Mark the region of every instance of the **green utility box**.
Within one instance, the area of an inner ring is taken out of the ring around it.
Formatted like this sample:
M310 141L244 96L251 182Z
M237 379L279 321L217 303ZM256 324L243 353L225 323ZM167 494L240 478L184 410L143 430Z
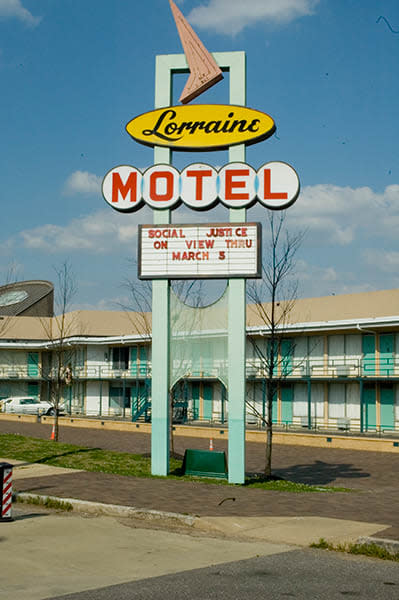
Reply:
M208 450L186 449L183 464L183 474L189 475L218 478L227 478L227 464L225 452Z

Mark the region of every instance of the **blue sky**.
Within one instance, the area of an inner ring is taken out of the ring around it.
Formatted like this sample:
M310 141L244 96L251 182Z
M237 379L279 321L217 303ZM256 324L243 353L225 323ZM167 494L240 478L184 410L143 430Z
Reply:
M0 283L11 265L15 265L19 279L55 279L53 267L68 259L77 277L76 307L110 309L127 302L123 279L136 277L127 260L135 255L137 224L152 222L150 209L122 216L106 206L100 191L101 179L114 165L129 164L142 168L152 165L153 151L134 142L125 131L125 124L135 116L153 108L155 55L183 52L167 0L0 0L0 148L1 206ZM325 295L399 287L399 207L398 120L399 8L398 0L247 0L185 0L177 3L210 51L244 50L247 54L248 106L269 113L277 123L277 135L248 149L246 160L256 168L267 161L280 160L291 163L300 175L302 192L295 205L288 210L289 227L307 229L297 265L301 296ZM180 208L173 215L173 221L228 220L227 210L219 207L206 215ZM222 103L228 101L226 80L202 96L199 102ZM207 154L205 160L219 166L227 162L226 152ZM265 209L256 207L248 211L248 220L265 220ZM178 168L194 161L192 154L175 155ZM176 103L186 80L184 75L175 79Z

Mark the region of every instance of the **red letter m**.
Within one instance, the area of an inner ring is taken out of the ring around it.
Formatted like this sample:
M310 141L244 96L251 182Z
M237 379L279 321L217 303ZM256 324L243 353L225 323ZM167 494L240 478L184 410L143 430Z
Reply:
M130 191L130 202L137 202L137 172L131 172L125 184L124 185L122 181L119 173L114 171L112 179L112 203L118 203L119 199L119 194L121 194L123 200L125 199Z

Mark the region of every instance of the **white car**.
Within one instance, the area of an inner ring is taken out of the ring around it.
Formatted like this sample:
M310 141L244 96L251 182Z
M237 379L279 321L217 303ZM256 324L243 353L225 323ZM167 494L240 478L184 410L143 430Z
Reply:
M40 401L34 397L24 396L22 397L13 397L7 398L2 401L2 411L6 413L20 413L42 415L55 415L55 410L51 403L47 401Z

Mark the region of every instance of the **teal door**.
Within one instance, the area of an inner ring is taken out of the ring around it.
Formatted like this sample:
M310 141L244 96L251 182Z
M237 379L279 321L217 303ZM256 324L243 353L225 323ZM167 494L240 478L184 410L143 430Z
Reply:
M281 391L281 422L284 424L288 424L292 423L293 411L293 390L292 386L282 386Z
M205 383L203 385L203 419L208 420L212 420L213 400L213 385Z
M394 390L393 385L381 385L380 390L380 422L382 430L387 429L394 429Z
M262 400L263 404L262 415L264 420L266 419L267 411L268 400L267 391L267 385L266 380L263 380L262 385ZM277 405L277 392L275 391L273 395L272 404L272 423L277 423L278 410Z
M268 343L267 368L268 369L271 362L273 362L273 375L276 376L278 375L278 363L279 359L278 352L278 342L274 340L273 347L273 351L271 345L272 347L270 340Z
M362 362L363 370L363 375L375 375L375 335L363 335L362 340L362 346L363 358Z
M380 374L387 376L393 375L393 366L394 336L391 334L381 334L380 337Z
M140 375L142 376L146 376L147 374L147 359L148 355L147 351L147 347L143 346L140 346Z
M286 340L282 340L281 345L281 354L282 374L284 378L292 373L293 344L292 340L288 339Z
M192 393L193 407L192 405L193 411L193 419L195 420L199 419L199 415L200 395L200 384L196 382L195 382L193 383L192 384Z
M30 377L37 377L39 374L39 354L36 352L32 352L28 353L28 364L27 369L29 378Z
M111 409L118 410L122 408L122 402L123 392L122 388L118 388L111 386L110 385L109 392L109 405Z
M363 391L363 400L364 422L365 430L376 430L376 393L375 386L364 386Z
M138 367L137 363L138 357L138 346L134 346L130 348L130 372L132 376L136 377L138 373Z
M39 387L38 383L28 383L28 396L38 398L39 396Z

